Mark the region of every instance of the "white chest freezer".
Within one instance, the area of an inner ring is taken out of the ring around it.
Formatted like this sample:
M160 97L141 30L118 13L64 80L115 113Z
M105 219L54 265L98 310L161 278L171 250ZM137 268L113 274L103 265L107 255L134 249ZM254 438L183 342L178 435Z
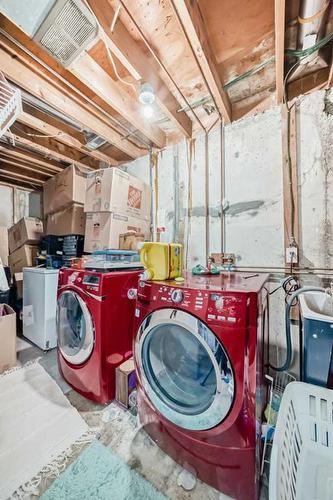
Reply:
M33 268L23 268L23 335L34 343L43 350L53 349L57 345L56 322L57 296L58 275L59 271L55 269Z

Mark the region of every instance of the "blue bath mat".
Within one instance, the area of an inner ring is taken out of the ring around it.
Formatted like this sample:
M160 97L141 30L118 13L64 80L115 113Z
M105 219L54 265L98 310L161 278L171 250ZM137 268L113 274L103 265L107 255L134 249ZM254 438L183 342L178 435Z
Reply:
M139 474L135 471L129 468L125 462L124 462L98 441L95 441L85 449L74 463L69 466L54 482L51 486L42 496L42 500L83 500L85 499L96 500L166 500L166 497L157 491L152 484L147 481Z

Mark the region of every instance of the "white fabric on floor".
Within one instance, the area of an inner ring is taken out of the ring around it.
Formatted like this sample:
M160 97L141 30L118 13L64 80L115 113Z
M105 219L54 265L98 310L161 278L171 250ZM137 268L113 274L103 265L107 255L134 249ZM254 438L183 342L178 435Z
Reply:
M0 376L0 499L6 499L21 486L30 480L39 473L41 469L66 450L87 431L88 427L75 408L73 408L56 383L38 363L34 363Z

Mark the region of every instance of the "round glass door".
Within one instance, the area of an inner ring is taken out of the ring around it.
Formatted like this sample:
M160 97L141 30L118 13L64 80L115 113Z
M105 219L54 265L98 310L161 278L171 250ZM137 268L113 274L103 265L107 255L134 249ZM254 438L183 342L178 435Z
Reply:
M85 303L79 295L72 291L66 291L61 294L58 300L57 311L57 324L58 346L61 353L68 362L79 365L85 362L89 357L93 349L94 343L94 331L91 316Z
M141 324L136 346L136 354L141 370L141 376L143 384L148 396L156 408L167 418L181 427L196 430L202 430L212 428L223 420L231 409L234 397L234 376L230 361L222 344L208 327L196 318L185 312L173 309L164 309L153 313Z

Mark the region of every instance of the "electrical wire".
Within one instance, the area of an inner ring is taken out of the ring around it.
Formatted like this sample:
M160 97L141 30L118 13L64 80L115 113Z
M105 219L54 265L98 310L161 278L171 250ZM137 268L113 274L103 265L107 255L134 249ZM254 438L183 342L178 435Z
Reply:
M275 59L275 56L271 56L271 57L263 61L255 66L249 70L231 80L224 85L224 88L227 89L246 78L255 74L268 65L274 63Z
M119 74L111 51L108 44L107 37L104 29L100 23L95 13L88 3L88 0L84 0L86 5L90 11L94 18L96 22L102 36L102 39L112 66L116 76L121 82L133 88L136 94L138 90L134 84L123 79ZM113 31L121 6L120 4L114 15L111 25L112 31Z
M300 58L306 57L312 54L332 41L333 37L333 33L330 33L324 37L318 42L312 46L308 48L302 50L298 49L285 49L285 54L291 56L295 57Z
M18 130L22 133L26 135L31 137L50 138L57 138L61 136L68 135L63 132L59 132L58 134L49 134L51 135L45 134L41 134L29 133L21 129L17 124L13 124L12 127L12 128L16 128Z

